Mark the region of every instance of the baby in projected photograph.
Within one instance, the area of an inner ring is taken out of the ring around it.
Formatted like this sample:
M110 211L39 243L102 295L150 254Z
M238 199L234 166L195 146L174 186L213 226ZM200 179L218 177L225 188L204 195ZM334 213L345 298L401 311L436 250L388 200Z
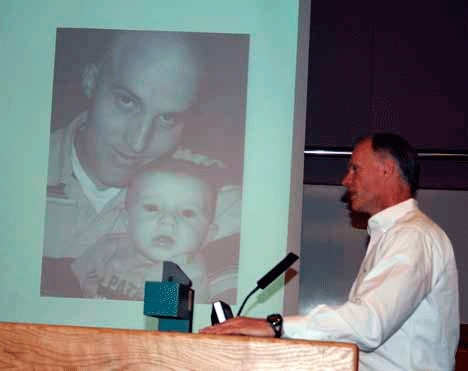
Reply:
M145 281L161 281L162 277L163 261L171 261L177 264L192 281L195 292L195 302L206 303L210 296L208 278L204 261L200 251L212 238L216 233L217 226L213 221L216 204L217 191L212 175L217 169L197 165L181 160L171 160L162 165L152 163L143 168L130 183L126 197L126 206L129 221L127 233L108 233L80 257L73 262L71 267L79 282L84 297L132 300L143 300Z

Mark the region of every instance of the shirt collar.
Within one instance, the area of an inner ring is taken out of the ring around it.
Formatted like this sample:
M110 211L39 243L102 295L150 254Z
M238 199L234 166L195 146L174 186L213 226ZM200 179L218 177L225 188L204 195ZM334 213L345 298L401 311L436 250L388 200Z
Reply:
M82 111L65 129L66 131L64 136L64 140L61 159L62 160L60 177L60 181L66 183L69 178L73 176L73 170L72 159L73 155L74 145L75 136L80 129L86 124L88 111Z
M385 232L390 228L403 216L408 212L416 208L417 208L417 201L412 198L404 201L393 206L387 208L379 212L374 215L368 220L368 224L367 229L369 235L373 232L379 230Z
M73 173L80 184L83 191L95 209L97 213L100 213L109 202L112 199L116 196L121 192L120 188L113 187L109 187L104 189L99 189L91 179L83 168L77 156L76 150L73 145L72 154L72 165Z

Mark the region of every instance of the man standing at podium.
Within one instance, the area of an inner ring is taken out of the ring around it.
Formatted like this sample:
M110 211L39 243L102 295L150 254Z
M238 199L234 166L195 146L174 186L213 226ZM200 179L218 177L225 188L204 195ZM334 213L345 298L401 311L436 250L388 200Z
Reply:
M280 315L272 315L265 319L237 317L215 326L202 329L201 333L267 336L356 343L360 350L360 370L453 370L459 337L458 275L452 245L444 231L419 209L414 198L419 176L419 170L415 151L406 140L394 134L378 133L359 141L352 154L347 173L341 183L347 188L350 208L354 211L371 215L367 227L370 238L366 254L346 302L339 306L319 305L303 316L289 316L282 319Z

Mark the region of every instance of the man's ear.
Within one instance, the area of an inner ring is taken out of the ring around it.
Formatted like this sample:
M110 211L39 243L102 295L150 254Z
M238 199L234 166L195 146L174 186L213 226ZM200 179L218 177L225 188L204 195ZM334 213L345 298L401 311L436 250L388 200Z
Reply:
M389 157L385 157L387 158L384 158L383 163L384 176L386 179L390 179L394 177L395 175L399 174L399 170L396 163L394 159Z
M84 69L82 75L82 89L83 93L86 97L91 98L93 95L95 87L96 86L99 72L99 69L97 65L93 64L87 64Z

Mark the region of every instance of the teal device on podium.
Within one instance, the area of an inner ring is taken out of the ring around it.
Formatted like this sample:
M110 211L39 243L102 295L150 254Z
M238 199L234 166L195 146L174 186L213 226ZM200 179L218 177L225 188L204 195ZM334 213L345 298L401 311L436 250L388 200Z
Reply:
M191 333L192 329L194 294L191 281L177 264L166 260L163 264L163 276L161 282L153 281L149 281L145 282L144 298L144 315L159 318L158 330L162 331L170 331Z

